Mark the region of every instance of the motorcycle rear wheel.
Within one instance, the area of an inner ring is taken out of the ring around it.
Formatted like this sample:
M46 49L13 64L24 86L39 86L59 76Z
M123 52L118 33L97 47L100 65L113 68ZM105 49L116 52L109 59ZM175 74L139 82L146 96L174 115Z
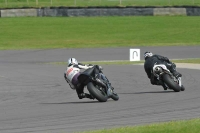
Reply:
M164 84L168 84L167 85L171 90L172 88L175 92L179 92L181 89L181 87L176 83L174 81L168 74L164 74L162 77L164 82L166 83Z
M87 88L91 95L95 98L100 102L106 102L108 98L106 93L102 90L98 89L97 86L96 86L91 82L90 81L87 85Z

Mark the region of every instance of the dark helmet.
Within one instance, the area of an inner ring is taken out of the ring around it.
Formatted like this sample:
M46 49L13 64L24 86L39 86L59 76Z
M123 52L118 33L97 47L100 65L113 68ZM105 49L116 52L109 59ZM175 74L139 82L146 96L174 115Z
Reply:
M144 58L145 60L149 57L153 56L153 53L148 51L144 53Z

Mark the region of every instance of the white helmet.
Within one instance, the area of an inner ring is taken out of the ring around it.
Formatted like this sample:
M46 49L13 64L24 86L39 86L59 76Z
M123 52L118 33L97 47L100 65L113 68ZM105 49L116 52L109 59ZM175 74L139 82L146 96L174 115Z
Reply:
M77 65L78 65L78 61L74 58L69 58L68 61L68 66L76 64Z
M144 59L146 60L147 57L149 57L153 56L153 53L147 51L147 52L144 53Z

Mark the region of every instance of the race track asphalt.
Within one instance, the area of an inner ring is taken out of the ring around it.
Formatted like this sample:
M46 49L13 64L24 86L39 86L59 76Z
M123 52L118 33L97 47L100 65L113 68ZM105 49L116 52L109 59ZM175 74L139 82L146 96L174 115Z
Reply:
M70 89L63 76L66 67L65 65L45 64L47 62L64 62L70 57L74 57L81 61L119 60L129 60L129 48L101 48L97 49L71 49L37 50L18 50L0 51L0 133L67 133L108 128L132 125L137 125L146 124L154 122L158 122L196 118L200 117L200 70L196 69L178 68L178 71L183 74L182 81L186 88L186 91L176 93L170 90L164 91L161 87L151 85L144 71L143 66L139 65L103 65L104 73L111 82L120 98L119 101L108 100L108 102L100 103L96 100L85 99L79 100L74 90ZM181 47L140 47L141 51L141 56L144 51L151 51L154 53L165 55L171 59L192 58L200 58L200 47L196 46L189 47L183 46Z

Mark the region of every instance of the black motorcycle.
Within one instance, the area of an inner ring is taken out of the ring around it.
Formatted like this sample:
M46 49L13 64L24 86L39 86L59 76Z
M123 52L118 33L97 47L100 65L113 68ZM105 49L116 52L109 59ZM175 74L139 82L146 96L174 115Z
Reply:
M88 87L87 88L91 96L95 98L100 102L105 102L110 98L111 98L116 101L120 98L119 97L118 94L114 92L113 88L105 76L102 72L96 73L94 70L98 68L95 66L93 67L88 69L81 73L78 78L79 82L84 85Z

